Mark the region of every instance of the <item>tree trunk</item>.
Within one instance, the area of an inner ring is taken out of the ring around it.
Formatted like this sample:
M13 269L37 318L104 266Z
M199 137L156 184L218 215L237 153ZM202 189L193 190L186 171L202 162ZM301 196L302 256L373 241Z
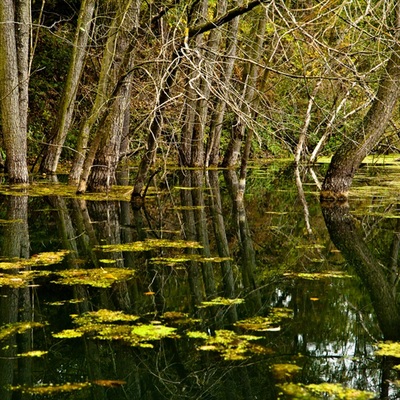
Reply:
M211 118L210 133L210 138L207 145L206 164L208 166L215 166L219 165L220 159L220 144L224 118L227 102L226 104L226 99L218 98L216 103L215 110ZM222 79L222 85L225 97L227 96L227 87L231 84L231 80L234 66L238 38L239 18L233 19L229 25L226 41L226 52L225 56L226 58L224 72Z
M119 40L122 33L122 24L127 22L132 22L129 18L125 18L132 1L126 0L121 5L117 6L117 10L111 26L108 32L108 35L101 64L101 69L97 89L95 101L88 117L84 122L79 132L78 139L76 156L69 177L69 184L78 184L80 180L85 159L91 132L97 122L102 119L106 113L109 105L111 95L120 75L121 57L123 58L123 53L117 48L119 44Z
M75 100L87 50L87 45L91 29L93 13L95 8L96 0L83 0L81 6L79 13L70 65L62 95L55 124L53 128L50 140L40 167L40 172L53 174L56 172L62 149L70 127L75 106Z
M11 0L4 0L0 2L0 102L3 136L6 155L6 165L8 170L10 183L28 183L27 152L26 110L27 104L27 98L23 97L27 94L27 82L28 71L26 70L28 63L24 61L28 56L28 54L22 54L18 56L15 24L19 22L15 17L14 2ZM23 51L26 51L27 47L24 43L30 38L20 34L18 43L23 43ZM20 10L27 2L20 2ZM26 25L22 21L21 26ZM20 59L21 65L17 65Z
M256 63L252 63L249 68L249 70L245 77L244 82L243 96L235 123L232 129L232 136L225 154L222 164L223 167L232 167L236 164L240 154L241 145L245 135L246 125L242 115L246 115L248 118L252 118L254 114L252 109L256 91L256 87L258 79L259 67ZM258 62L262 54L266 25L266 14L260 16L256 29L257 39L254 45L254 49L250 49L253 61ZM251 140L252 131L249 131L250 135L249 140Z
M375 98L371 107L364 118L360 126L352 137L342 144L333 157L329 166L322 188L321 197L327 199L335 199L346 198L354 176L362 161L370 152L379 141L385 131L385 129L389 122L397 102L399 96L400 82L400 46L399 37L395 36L391 55L388 61ZM400 29L400 1L396 7L396 27Z
M130 97L129 82L121 88L121 92L112 105L112 110L104 124L99 131L101 138L93 164L90 169L90 173L88 181L88 190L94 192L100 192L107 191L115 184L116 178L115 174L119 159L121 142L125 122L126 110L129 109ZM80 182L84 179L85 173L83 173Z

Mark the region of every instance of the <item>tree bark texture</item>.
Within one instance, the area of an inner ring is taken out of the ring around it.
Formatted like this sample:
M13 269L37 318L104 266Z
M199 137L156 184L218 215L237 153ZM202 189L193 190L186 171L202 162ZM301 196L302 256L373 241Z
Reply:
M22 108L25 100L21 103L20 92L26 93L25 89L20 89L20 85L28 85L27 81L19 81L19 77L26 77L25 71L19 69L17 53L18 55L16 28L17 24L13 0L5 0L0 2L0 102L2 123L3 137L6 154L6 165L8 170L10 183L28 183L27 152L27 137L26 124L23 119L27 116ZM25 63L21 68L26 68Z

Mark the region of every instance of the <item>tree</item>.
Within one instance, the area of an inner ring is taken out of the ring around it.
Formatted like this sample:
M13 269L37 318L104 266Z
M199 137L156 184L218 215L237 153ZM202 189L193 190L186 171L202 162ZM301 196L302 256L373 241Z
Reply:
M154 113L150 125L147 146L145 153L141 160L134 184L131 200L140 205L143 199L143 190L145 185L145 181L153 164L158 143L163 127L163 110L171 98L171 91L182 57L183 53L191 40L204 33L217 28L250 11L264 2L256 0L243 5L233 8L214 20L187 27L185 31L185 37L183 37L178 45L176 45L175 50L172 54L170 63L164 75L161 86L159 90L154 109Z
M28 184L27 152L27 124L28 102L29 61L30 0L15 2L11 0L0 1L0 103L2 123L3 140L6 154L6 165L9 175L10 183Z
M393 10L394 22L394 34L391 41L391 52L379 84L379 86L371 107L365 116L360 125L353 135L346 140L335 153L332 159L323 184L321 194L321 198L346 198L354 176L362 161L370 152L380 140L391 118L399 97L400 83L400 44L399 40L400 18L400 3L396 2Z
M52 134L45 150L45 153L41 163L40 170L41 172L54 174L56 172L59 160L72 120L75 104L76 97L87 51L87 47L91 31L92 20L96 2L96 0L83 0L80 8L69 69L59 106L56 120L52 130Z

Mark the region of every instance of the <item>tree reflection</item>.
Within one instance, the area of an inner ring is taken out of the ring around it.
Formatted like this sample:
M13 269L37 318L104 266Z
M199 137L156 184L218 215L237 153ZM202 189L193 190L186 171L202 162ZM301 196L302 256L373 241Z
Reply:
M396 284L393 284L393 279L390 266L390 260L393 263L391 255L388 256L389 265L383 265L376 257L366 244L353 216L351 215L348 203L335 203L323 204L322 209L326 224L332 240L336 246L342 253L348 262L354 269L362 281L369 292L382 332L386 340L400 340L400 334L399 328L400 324L400 310L398 300ZM394 243L398 240L397 235L394 235Z
M321 203L324 217L331 239L360 278L369 293L384 340L400 341L400 308L397 284L399 275L398 266L399 232L398 234L399 223L397 221L397 228L393 233L392 243L388 250L386 266L376 257L373 250L367 245L362 231L356 220L351 214L348 202ZM391 368L398 362L391 358L383 357L382 361L381 390L381 398L390 398L390 382Z
M12 393L7 388L16 384L32 384L32 362L29 357L17 359L17 354L22 353L26 353L32 350L32 330L28 329L17 338L16 335L7 335L5 340L1 341L0 358L0 399L12 399ZM7 218L8 222L4 227L3 231L2 254L6 259L13 260L29 257L28 207L28 196L7 196ZM0 290L0 326L9 326L20 321L24 321L29 322L33 321L32 308L32 287L16 288L2 286ZM16 274L20 271L15 270L7 272Z

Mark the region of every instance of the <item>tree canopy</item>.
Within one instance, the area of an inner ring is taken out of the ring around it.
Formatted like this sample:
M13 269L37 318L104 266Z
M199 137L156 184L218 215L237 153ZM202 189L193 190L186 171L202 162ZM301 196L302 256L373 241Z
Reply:
M133 197L143 197L147 180L157 164L166 162L185 167L241 166L244 172L249 160L292 155L296 163L315 163L320 155L334 156L321 192L326 197L345 197L355 172L365 156L371 151L398 152L398 118L397 105L399 72L398 48L399 6L395 1L381 2L366 0L339 2L335 0L298 2L272 1L210 0L142 2L138 0L108 1L39 2L6 0L0 7L0 56L1 158L11 183L28 183L28 169L52 175L67 169L70 183L76 185L78 192L108 190L116 181L116 171L125 159L137 166Z

